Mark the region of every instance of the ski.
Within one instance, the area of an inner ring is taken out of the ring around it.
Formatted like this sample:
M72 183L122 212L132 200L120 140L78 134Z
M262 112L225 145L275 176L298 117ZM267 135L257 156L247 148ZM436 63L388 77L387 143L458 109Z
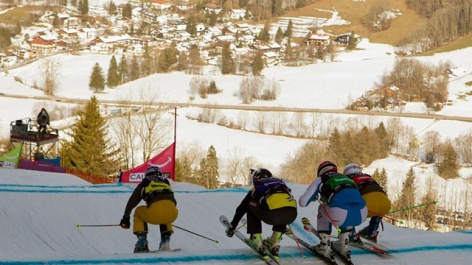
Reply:
M272 255L272 253L264 246L266 248L267 252L267 253L270 257L271 258L277 262L277 263L282 264L280 261L280 258L277 256ZM247 227L247 220L244 218L241 219L241 224L245 227Z
M268 253L263 253L259 252L259 250L255 248L250 244L249 243L249 238L239 231L235 230L234 235L242 241L248 246L256 253L260 256L260 258L270 265L281 265L281 263L277 260L273 259ZM219 218L220 222L227 228L229 227L230 223L228 219L223 215L222 214Z
M334 241L336 242L332 242L331 247L331 248L333 251L345 264L350 265L354 265L350 257L343 255L339 250L339 241Z
M327 257L317 251L314 246L303 240L299 238L295 238L292 231L289 229L287 229L285 235L286 235L290 238L296 242L297 242L316 255L316 256L324 261L325 261L325 263L332 265L337 265L337 263L333 254L331 257Z
M319 237L318 232L316 229L311 223L308 218L304 217L302 219L302 223L305 230L312 233L316 236Z
M178 252L182 250L179 248L175 248L177 249L165 250L152 250L139 252L135 252L135 254L148 253L158 253L173 252Z
M367 238L362 235L363 234L357 233L357 235L356 235L361 241L361 243L357 243L357 241L355 246L363 245L366 246L370 250L376 253L376 254L385 255L389 254L389 250L385 247L377 242L376 240L372 240L371 238Z
M339 244L339 242L337 241L331 243L331 248L336 255L340 257L341 260L345 263L349 265L353 265L352 261L351 261L350 257L347 257L341 254L337 248L336 249L335 244ZM318 232L316 228L312 225L308 218L304 217L303 216L302 221L303 225L305 230L314 234L317 236L318 236Z
M361 242L361 243L353 241L350 241L350 244L355 247L369 251L379 255L386 255L390 254L384 249L383 249L371 244L370 242Z

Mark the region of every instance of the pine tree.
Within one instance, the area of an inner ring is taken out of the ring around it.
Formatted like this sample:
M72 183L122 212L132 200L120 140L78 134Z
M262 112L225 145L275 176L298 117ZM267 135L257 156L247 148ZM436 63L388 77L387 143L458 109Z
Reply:
M262 41L265 42L269 42L270 40L270 32L269 34L270 26L269 21L268 19L264 25L264 28L260 31L257 37L257 39Z
M129 76L131 81L133 81L139 78L140 76L140 67L138 59L136 55L133 55L130 66L130 71L129 69L130 74Z
M276 43L281 44L283 40L284 36L284 32L282 31L281 27L279 27L276 33L275 40Z
M230 48L230 43L226 43L223 48L222 55L222 74L230 74L234 72L234 62Z
M189 24L187 24L186 31L192 35L190 36L196 36L197 34L197 21L195 17L194 16L190 16L189 19Z
M388 192L387 189L387 174L385 168L382 168L382 170L380 173L378 168L377 167L372 175L372 178L383 188L386 193Z
M116 4L112 1L110 1L107 9L110 16L111 15L115 15L117 10L117 8Z
M374 130L376 134L379 139L380 143L380 150L382 157L386 157L390 152L390 143L388 135L388 133L383 122L380 122L377 128Z
M292 56L292 51L291 38L288 38L287 41L286 45L285 54L286 59L290 59Z
M152 62L152 58L149 50L149 46L147 42L146 41L144 48L143 60L142 69L143 76L148 76L152 74L153 72Z
M175 169L175 181L180 182L191 182L192 178L192 169L191 164L188 157L184 156L183 159L176 158Z
M347 48L349 50L353 50L355 49L357 45L357 41L356 34L353 32L351 32L351 34L349 36Z
M218 159L216 155L216 151L214 147L210 146L207 152L206 158L202 159L200 165L200 171L202 183L207 189L215 189L219 188L219 172L218 174L219 166Z
M285 36L289 38L291 38L293 33L293 23L291 19L290 19L286 30L285 32Z
M333 133L329 136L328 143L328 153L332 156L333 160L337 160L340 156L340 152L341 150L340 146L342 146L341 143L341 136L337 127L335 127Z
M259 76L264 68L264 62L262 56L262 52L257 52L253 61L252 65L253 71L253 75L255 76Z
M120 84L122 84L126 82L129 75L128 66L128 64L125 56L123 54L122 56L118 67L119 83Z
M210 15L209 21L209 25L213 27L214 26L215 26L217 22L217 18L218 18L216 13L215 12L211 12Z
M458 156L457 153L452 145L453 144L449 141L444 145L444 150L441 155L440 162L437 167L438 167L438 171L439 175L445 179L450 179L459 177L459 173L458 172L459 168L457 160L458 160Z
M419 208L419 211L421 218L428 230L433 230L436 226L436 214L435 214L437 209L436 204L431 204L424 207ZM437 201L437 196L438 192L435 186L435 184L431 178L428 178L426 184L426 193L421 199L421 204L426 204L435 201Z
M403 209L415 206L416 202L416 179L415 174L412 167L408 170L406 178L403 183L401 192L400 197L394 205L399 209ZM407 210L400 213L401 218L407 218L408 224L410 224L410 220L412 220L414 216L414 210Z
M96 63L93 68L92 71L89 83L89 87L95 89L95 92L99 91L103 91L105 87L105 80L102 69L98 63Z
M131 4L130 3L126 3L123 8L122 15L125 18L131 19L132 17L132 8L133 8Z
M87 15L89 10L89 5L88 0L80 0L79 3L79 8L78 6L79 12L83 15Z
M114 54L110 60L107 77L107 85L110 87L115 87L120 84L120 79L117 62L115 57Z
M110 177L114 178L120 164L116 157L119 151L112 143L111 139L107 136L108 130L108 126L105 119L101 117L98 102L94 95L84 108L78 111L79 118L76 124L72 129L71 136L72 141L65 144L61 151L63 160L63 164L66 168L78 171L84 174L106 178Z
M0 27L0 49L6 48L10 46L11 46L12 42L11 41L11 34L8 28Z

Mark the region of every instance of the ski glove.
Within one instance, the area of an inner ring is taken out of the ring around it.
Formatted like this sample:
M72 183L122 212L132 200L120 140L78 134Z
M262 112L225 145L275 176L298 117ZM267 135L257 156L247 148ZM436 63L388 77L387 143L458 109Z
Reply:
M123 216L123 217L120 222L120 226L124 229L129 229L130 227L130 217L128 216Z
M233 237L235 230L235 229L230 223L230 225L226 230L225 232L228 237Z

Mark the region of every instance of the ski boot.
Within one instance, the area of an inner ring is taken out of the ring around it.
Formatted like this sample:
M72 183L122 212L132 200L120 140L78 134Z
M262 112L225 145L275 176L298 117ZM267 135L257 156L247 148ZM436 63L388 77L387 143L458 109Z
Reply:
M262 256L266 256L268 255L265 248L264 247L262 241L262 234L260 233L256 234L251 234L250 238L248 242L251 246L257 250Z
M148 252L149 251L147 237L147 233L145 232L137 232L136 235L138 239L137 243L135 244L134 253Z
M319 233L320 242L321 243L315 246L316 251L324 256L329 258L332 256L331 247L330 234L326 233Z
M279 254L280 247L280 243L282 236L282 234L283 233L274 231L271 237L267 237L269 238L263 240L263 244L275 258L278 258Z
M378 231L372 232L369 231L369 226L368 226L364 228L358 233L358 236L361 236L376 243L377 241L377 237L379 233Z
M349 240L349 236L350 232L348 231L347 231L339 234L339 252L349 260L351 259L351 252L349 249L350 242Z
M161 236L161 240L159 246L159 250L162 251L170 251L170 242L171 234L169 233L163 233Z
M361 236L357 234L354 228L349 234L349 240L350 242L360 244L358 245L363 245L363 243L360 237Z

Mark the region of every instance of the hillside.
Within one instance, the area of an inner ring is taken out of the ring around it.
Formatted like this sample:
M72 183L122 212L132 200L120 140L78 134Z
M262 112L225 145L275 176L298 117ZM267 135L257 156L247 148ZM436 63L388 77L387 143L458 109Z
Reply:
M327 17L328 13L319 11L318 9L329 10L334 10L338 11L340 16L352 24L344 26L334 26L328 27L323 30L331 30L333 33L340 34L353 31L363 38L367 38L376 43L382 43L396 46L411 30L414 25L418 25L426 20L406 7L405 0L396 0L388 1L388 6L390 10L402 13L394 19L391 27L387 30L379 32L371 32L361 25L360 19L369 12L370 8L380 2L387 2L382 0L355 1L351 0L321 0L314 3L287 13L283 16L308 16Z
M0 209L0 247L2 255L0 263L4 265L49 264L221 264L233 265L240 264L261 264L260 260L238 239L225 237L224 230L218 220L218 216L223 214L231 218L235 209L247 191L248 187L233 189L207 190L187 183L173 183L180 215L174 225L218 241L217 243L176 228L171 243L171 248L182 248L181 252L153 254L131 254L136 239L129 230L124 230L119 227L84 227L78 228L76 224L87 225L103 225L119 223L127 201L134 187L133 185L110 184L93 186L71 175L20 170L0 169ZM446 264L457 265L470 264L472 243L472 233L468 231L441 233L394 227L386 221L378 240L393 253L385 257L376 256L360 249L352 248L353 260L355 264L389 264L415 265L419 264L440 265ZM281 256L285 265L298 264L325 264L304 249L305 260L300 252L294 241L284 237L282 241ZM305 215L316 225L316 203L306 208L299 208L297 220L291 226L299 237L315 244L318 240L302 230L300 219ZM151 250L157 248L159 235L157 226L150 226L149 242ZM297 199L305 189L305 185L289 184ZM270 235L270 227L263 226L264 237Z

